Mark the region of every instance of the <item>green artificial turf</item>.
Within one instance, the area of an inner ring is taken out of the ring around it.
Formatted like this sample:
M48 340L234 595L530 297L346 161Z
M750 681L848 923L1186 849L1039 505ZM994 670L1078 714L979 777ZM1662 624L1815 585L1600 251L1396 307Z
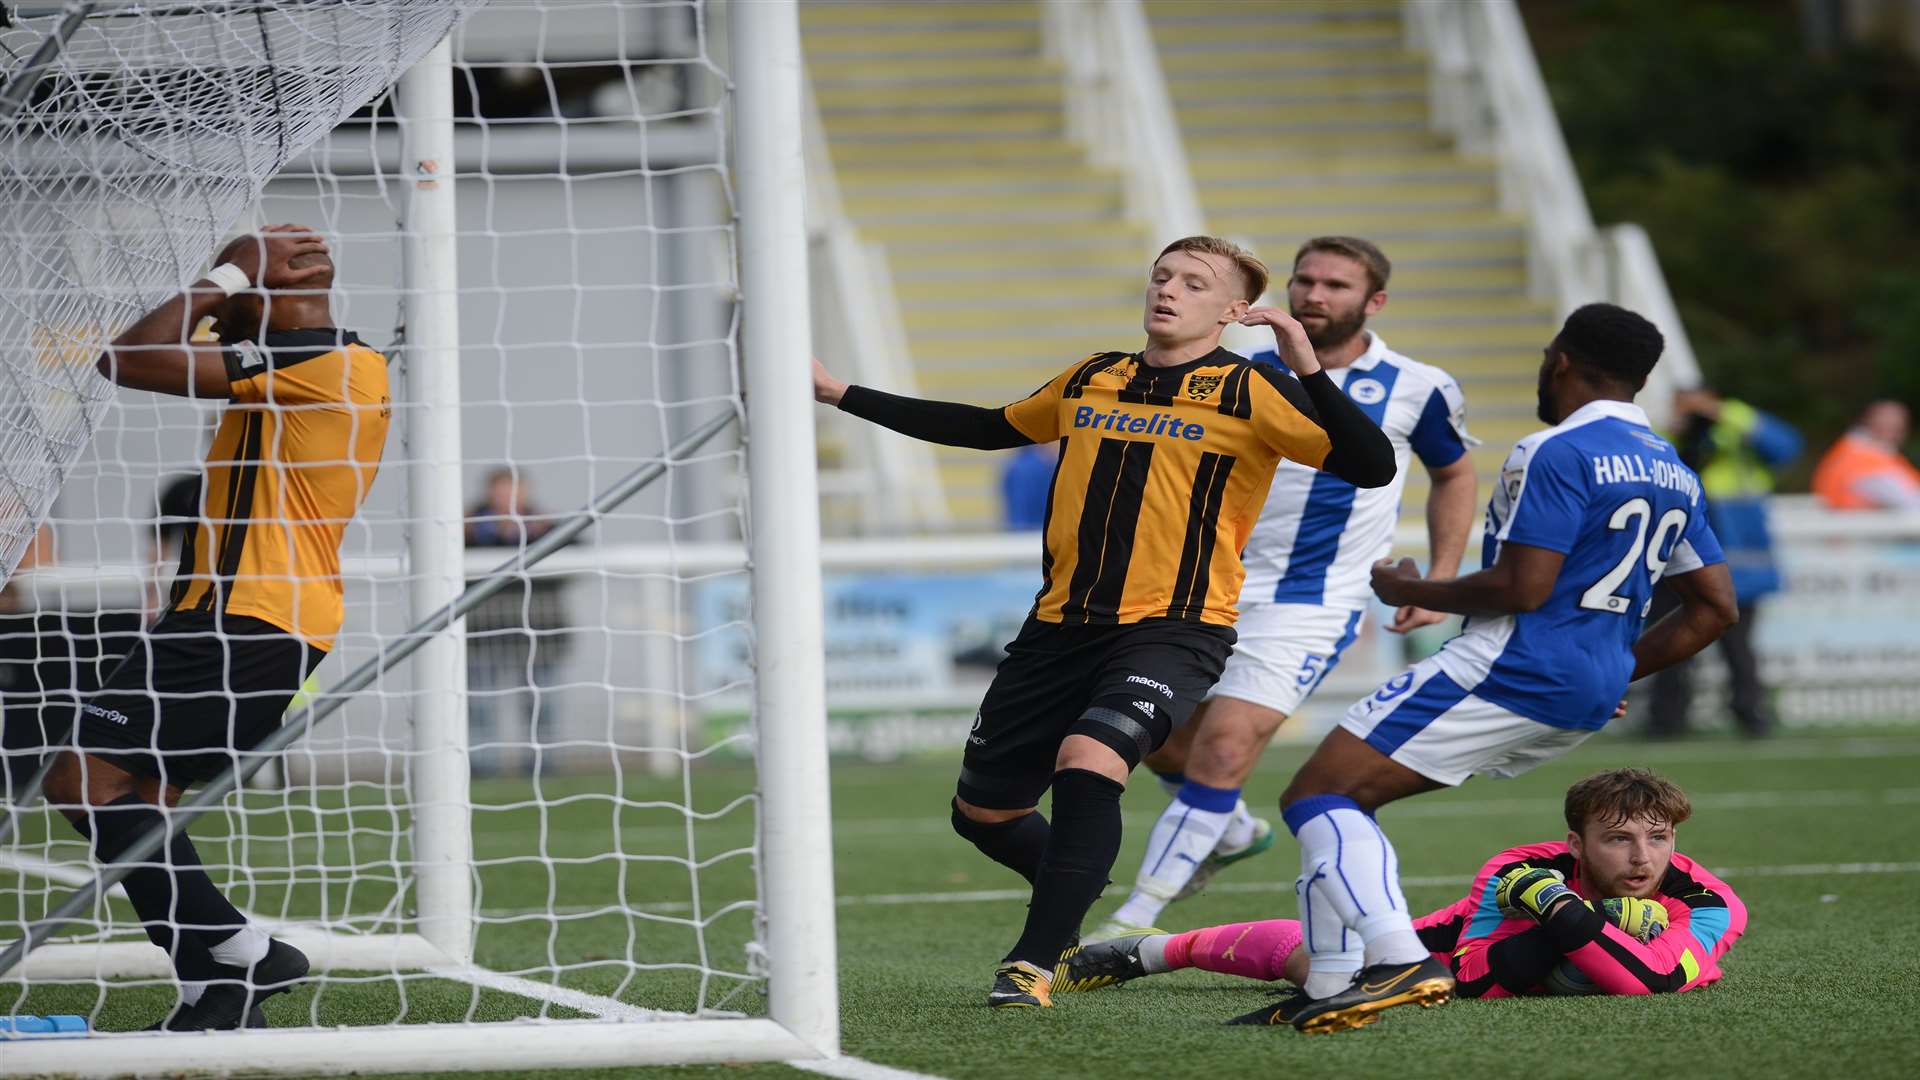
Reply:
M1285 1030L1222 1027L1222 1021L1266 1001L1261 984L1190 971L1091 994L1060 996L1052 1010L988 1011L981 1004L993 965L1018 931L1024 902L1004 896L1021 883L950 833L946 818L954 761L836 765L834 783L844 1049L873 1062L946 1077L1079 1076L1107 1078L1294 1074L1397 1077L1473 1075L1604 1076L1673 1069L1691 1076L1903 1076L1920 1068L1920 927L1920 732L1796 734L1757 744L1717 736L1676 744L1598 737L1569 757L1514 781L1481 781L1385 809L1379 818L1397 845L1411 903L1423 911L1455 899L1482 860L1507 845L1562 837L1558 803L1567 784L1593 770L1627 763L1654 766L1694 796L1697 816L1678 830L1681 850L1723 873L1750 908L1750 928L1726 961L1722 985L1677 997L1461 1001L1436 1010L1397 1009L1366 1030L1310 1039ZM695 819L644 800L677 801L679 783L627 776L620 804L610 777L569 777L533 784L503 779L477 784L474 829L485 923L477 942L485 966L658 1008L764 1011L757 983L743 977L753 891L751 773L729 765L694 773ZM288 810L281 795L253 794L246 849L226 845L227 820L195 828L209 862L246 862L237 897L257 912L353 911L372 927L394 900L394 829L373 787ZM450 981L370 974L301 989L269 1006L276 1023L369 1024L539 1016L538 1002ZM1293 914L1294 847L1283 838L1270 853L1227 870L1209 893L1171 908L1164 921L1175 928ZM142 1027L171 1003L170 988L67 985L0 991L0 1010L86 1013L101 1030ZM1114 877L1129 880L1163 795L1144 781L1126 797L1127 841ZM1247 788L1255 809L1269 808L1303 748L1277 747ZM43 885L0 876L6 919L31 910ZM657 1076L800 1075L780 1065L649 1070ZM634 1070L558 1070L539 1077L633 1076ZM330 867L325 881L276 869L318 861ZM699 922L712 966L731 973L701 981ZM631 920L617 908L622 894L650 917ZM48 837L46 823L29 818L23 838ZM1104 915L1125 891L1117 883L1094 912ZM668 966L635 972L626 956Z

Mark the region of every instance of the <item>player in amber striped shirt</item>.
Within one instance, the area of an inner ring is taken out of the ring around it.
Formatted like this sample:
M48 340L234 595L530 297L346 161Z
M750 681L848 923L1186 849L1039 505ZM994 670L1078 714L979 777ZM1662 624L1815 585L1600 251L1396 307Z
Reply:
M344 530L370 489L384 449L390 414L385 358L333 323L327 295L335 272L326 243L304 226L282 225L229 243L206 276L117 336L98 364L102 374L125 387L228 402L206 460L197 522L187 534L167 611L80 710L75 750L64 751L46 780L46 795L92 843L100 862L110 862L163 821L160 804L175 805L188 785L217 777L276 728L294 695L331 647L343 617L338 551ZM134 871L123 883L150 939L169 953L181 985L181 1006L156 1026L169 1031L266 1026L259 1002L292 986L308 972L306 957L248 922L212 883L186 833L177 833L159 862ZM191 332L211 317L220 344L202 343Z
M1217 678L1234 642L1235 607L1244 573L1239 558L1280 460L1291 459L1366 487L1386 485L1395 473L1388 437L1321 371L1301 326L1283 310L1249 308L1267 286L1266 266L1233 244L1213 237L1190 237L1169 245L1152 266L1144 296L1146 344L1140 352L1102 352L1074 364L1022 401L999 410L903 398L840 382L815 364L816 399L925 441L989 450L1058 440L1062 445L1045 515L1042 583L1034 607L986 694L965 751L951 820L957 832L1034 885L1024 931L996 971L989 1006L1047 1007L1051 974L1107 880L1121 840L1120 797L1130 771L1183 721ZM1222 329L1235 322L1272 327L1281 356L1299 377L1248 361L1218 346ZM1053 822L1036 811L1039 797L1052 787Z

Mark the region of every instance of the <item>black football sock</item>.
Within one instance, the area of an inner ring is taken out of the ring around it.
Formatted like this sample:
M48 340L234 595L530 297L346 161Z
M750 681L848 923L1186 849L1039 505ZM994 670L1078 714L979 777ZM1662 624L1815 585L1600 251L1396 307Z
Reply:
M1034 882L1034 891L1022 936L1006 957L1007 961L1026 961L1051 973L1062 951L1074 940L1083 919L1105 887L1121 843L1122 826L1120 800L1125 786L1089 770L1069 769L1056 773L1053 783L1053 821L1050 835Z
M246 919L217 889L203 868L194 846L184 832L175 833L164 855L149 856L147 862L170 862L172 866L145 866L127 875L121 882L150 939L174 958L176 969L187 980L205 979L199 960L206 949L176 943L176 933L184 929L183 937L196 938L204 947L229 938L246 926ZM129 794L91 811L91 831L95 855L102 864L110 863L152 829L162 826L164 818L157 807Z
M966 817L955 804L952 814L952 824L956 833L971 842L987 857L1017 873L1031 885L1034 881L1051 832L1047 818L1037 811L1007 822L991 823L978 822Z

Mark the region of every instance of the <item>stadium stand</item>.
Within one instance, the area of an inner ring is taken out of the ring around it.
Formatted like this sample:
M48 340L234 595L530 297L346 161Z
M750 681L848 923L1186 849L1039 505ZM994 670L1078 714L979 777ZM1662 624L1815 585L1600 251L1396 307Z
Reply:
M1121 178L1088 165L1086 150L1066 138L1061 72L1042 55L1041 5L1031 2L934 5L899 3L802 6L803 45L845 209L865 238L885 246L922 394L945 399L995 405L1024 396L1070 361L1102 348L1124 347L1136 335L1141 274L1152 238L1123 217ZM998 525L997 460L973 452L940 449L939 459L952 515L962 528L989 529Z
M1042 3L899 4L803 5L804 46L845 209L863 235L888 252L921 392L939 398L995 405L1024 395L1075 356L1130 341L1142 255L1157 240L1126 218L1122 178L1088 164L1087 149L1069 140L1060 68L1047 57ZM1380 243L1396 263L1392 303L1376 325L1396 349L1449 366L1465 383L1486 481L1507 445L1531 427L1537 349L1554 328L1552 307L1527 295L1525 220L1499 209L1493 164L1464 154L1430 129L1427 60L1407 49L1401 4L1376 2L1251 5L1212 0L1170 0L1145 5L1209 228L1249 243L1282 273L1299 241L1325 232L1364 235ZM938 453L951 515L962 528L987 529L996 524L995 460L948 449Z
M1378 243L1394 264L1389 306L1371 324L1396 350L1444 367L1463 383L1472 430L1484 442L1475 455L1485 491L1512 442L1533 428L1538 350L1556 328L1551 306L1528 297L1524 221L1499 209L1494 165L1461 152L1431 130L1427 59L1407 50L1401 3L1383 2L1240 4L1224 0L1163 0L1146 6L1209 227L1250 244L1272 264L1279 282L1299 242L1316 234L1358 235ZM1409 476L1407 506L1422 506L1427 477L1418 469Z

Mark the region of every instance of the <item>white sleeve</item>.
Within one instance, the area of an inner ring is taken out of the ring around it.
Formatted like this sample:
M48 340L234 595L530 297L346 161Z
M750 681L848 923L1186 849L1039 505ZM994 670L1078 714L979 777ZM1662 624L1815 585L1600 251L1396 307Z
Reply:
M1682 539L1676 543L1665 569L1665 575L1680 575L1694 572L1701 569L1706 565L1689 541Z

